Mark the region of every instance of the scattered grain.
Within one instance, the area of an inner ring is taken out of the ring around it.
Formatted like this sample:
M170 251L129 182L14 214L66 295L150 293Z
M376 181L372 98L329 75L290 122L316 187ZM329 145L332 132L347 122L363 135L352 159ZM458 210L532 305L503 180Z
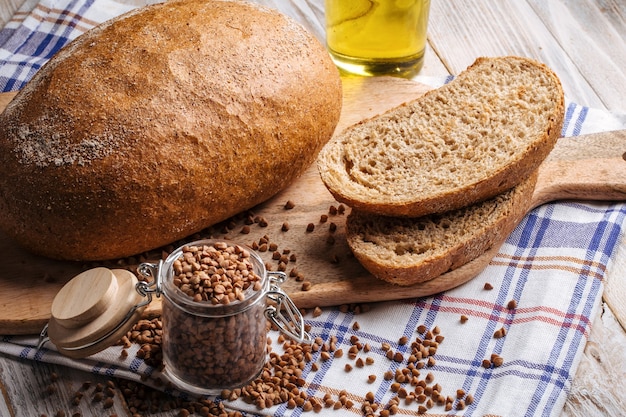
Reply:
M495 331L493 337L497 339L501 338L505 336L507 332L506 328L502 327L501 328Z
M302 409L305 411L309 411L313 410L313 406L311 402L308 400L306 400L302 406Z
M289 270L289 276L292 278L294 278L298 276L298 269L297 267L293 267L293 269L292 267L290 272Z
M503 358L497 355L494 358L493 356L492 362L494 366L494 367L498 367L502 366L503 362Z
M103 403L103 407L106 409L113 407L114 403L114 400L110 397L109 397L105 399Z

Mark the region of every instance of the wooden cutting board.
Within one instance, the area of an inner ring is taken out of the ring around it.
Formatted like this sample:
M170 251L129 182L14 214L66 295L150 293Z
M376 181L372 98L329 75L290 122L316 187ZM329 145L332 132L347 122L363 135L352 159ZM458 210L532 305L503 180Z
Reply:
M265 236L278 245L278 252L289 251L297 260L288 263L287 273L295 267L311 285L310 291L303 291L301 281L291 277L281 286L300 308L391 300L430 295L455 287L473 278L485 268L499 249L499 245L471 263L428 282L407 287L394 286L376 279L361 267L351 254L345 241L344 223L347 213L335 215L331 207L340 207L321 182L316 167L312 166L288 188L254 210L254 214L265 219L267 226L252 225L248 234L242 233L243 219L233 219L228 230L224 223L190 238L225 237L250 245ZM0 235L0 250L5 260L0 276L0 334L37 334L49 318L52 300L64 283L85 269L101 265L132 268L142 261L155 261L167 254L167 248L133 258L106 263L81 264L51 260L35 256L17 247L5 235ZM623 157L626 147L626 132L619 131L559 140L558 144L541 168L536 191L533 200L533 206L560 199L626 200L626 163ZM360 120L370 117L418 96L429 90L427 86L403 79L382 77L378 78L344 78L344 105L338 131ZM160 313L160 302L156 299L146 311L147 315ZM0 97L0 111L8 102L13 94L4 92ZM270 252L262 252L261 256L271 265L277 265ZM292 201L296 206L290 210L284 208L286 201ZM316 225L312 233L306 230L309 223ZM326 214L328 221L320 221Z

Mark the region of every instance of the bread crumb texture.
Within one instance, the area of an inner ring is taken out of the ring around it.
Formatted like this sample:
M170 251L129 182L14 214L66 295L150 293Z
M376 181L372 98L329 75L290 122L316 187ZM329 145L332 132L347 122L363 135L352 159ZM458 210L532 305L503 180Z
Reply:
M415 216L457 208L494 196L510 188L529 176L550 151L559 136L563 117L563 95L559 80L547 67L530 59L514 57L480 58L450 83L419 98L347 129L328 143L320 155L318 165L324 183L338 200L365 211L388 215Z
M533 175L511 190L486 201L460 209L440 214L434 214L416 218L386 217L352 210L346 222L348 244L358 260L376 277L400 285L408 285L429 280L459 267L481 255L495 244L501 244L523 217L529 207L537 175Z
M320 149L331 137L339 118L342 95L339 75L322 44L296 22L274 10L240 1L189 0L168 2L140 8L98 26L73 41L43 66L0 116L0 213L0 229L30 250L55 258L83 260L109 259L133 255L181 239L260 203L283 189L313 163Z

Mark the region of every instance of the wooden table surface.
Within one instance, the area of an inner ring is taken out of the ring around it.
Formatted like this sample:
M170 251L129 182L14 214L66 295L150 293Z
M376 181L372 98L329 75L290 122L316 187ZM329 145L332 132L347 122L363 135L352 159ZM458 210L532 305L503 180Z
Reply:
M621 0L449 0L432 2L430 15L425 63L420 75L440 77L449 74L458 74L479 56L524 55L540 60L555 70L561 79L567 99L582 105L626 115L626 2ZM622 416L626 411L626 402L623 391L626 374L626 239L624 236L614 262L606 277L602 307L593 323L592 332L562 416ZM0 416L40 417L43 413L51 416L71 401L72 396L85 380L105 383L107 378L86 374L80 371L47 364L35 364L0 356ZM258 2L276 7L300 21L323 40L323 0L258 0ZM12 17L15 10L26 1L28 6L36 4L36 0L1 0L0 5L0 28ZM114 404L105 415L130 416L121 395L116 395ZM102 407L83 400L80 406L83 416L102 415ZM174 411L148 415L162 417L179 415ZM141 4L147 0L117 0Z

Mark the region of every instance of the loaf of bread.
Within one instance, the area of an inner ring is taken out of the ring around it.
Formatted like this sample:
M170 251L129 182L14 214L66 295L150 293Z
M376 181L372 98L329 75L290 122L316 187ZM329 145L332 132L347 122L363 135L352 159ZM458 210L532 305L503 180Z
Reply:
M536 183L537 174L533 173L530 177L512 189L491 199L463 208L439 214L433 214L415 218L387 217L353 210L348 217L346 223L346 234L348 243L355 256L364 267L377 278L399 285L409 285L433 279L451 270L457 269L481 255L495 245L501 245L527 212L530 207L532 194Z
M497 58L480 58L451 82L417 99L350 127L333 138L319 154L318 167L323 182L336 199L360 211L390 216L417 217L461 208L501 194L531 175L552 149L561 132L564 110L564 98L560 82L556 75L544 65L530 59L510 56Z
M340 76L322 44L296 22L274 10L239 1L187 0L167 2L139 9L89 31L64 48L45 65L0 116L0 229L25 248L48 257L73 260L104 260L134 255L173 242L254 206L282 190L313 163L321 147L329 140L339 119L342 96Z

